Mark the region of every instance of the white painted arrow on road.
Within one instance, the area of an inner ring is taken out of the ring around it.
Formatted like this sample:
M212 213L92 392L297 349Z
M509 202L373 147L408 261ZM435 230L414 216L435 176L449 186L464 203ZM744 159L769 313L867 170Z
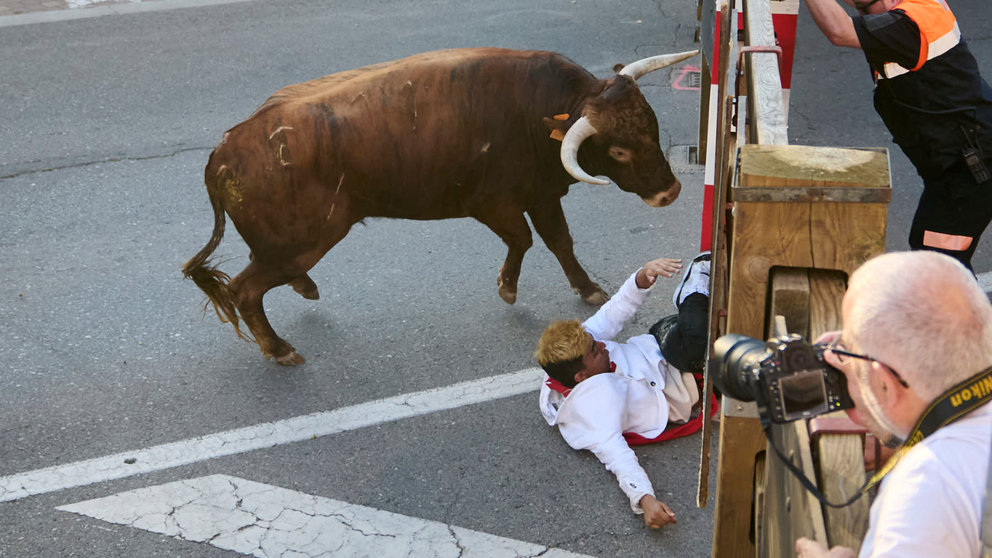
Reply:
M297 556L305 557L338 556L381 558L414 556L435 557L514 557L585 558L567 551L325 498L225 475L214 475L140 489L60 507L57 509L103 520L258 557Z

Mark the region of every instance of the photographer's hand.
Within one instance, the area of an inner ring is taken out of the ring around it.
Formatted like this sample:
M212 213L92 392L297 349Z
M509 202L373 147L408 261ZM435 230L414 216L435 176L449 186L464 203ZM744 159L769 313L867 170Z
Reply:
M815 342L821 344L832 344L837 342L841 339L842 331L839 330L823 333ZM833 352L828 350L828 351L824 353L824 360L830 365L839 369L841 366L836 356Z
M856 554L853 549L841 546L836 546L828 550L825 546L817 542L807 538L801 538L796 541L795 548L797 558L855 558Z
M638 288L642 289L646 289L654 284L658 276L663 276L667 278L671 278L682 269L681 259L664 258L660 258L648 262L639 270L635 279Z
M818 337L815 341L815 343L821 343L828 344L833 343L839 340L841 336L842 332L841 330L835 330L824 333Z
M639 503L644 513L643 514L644 521L647 526L654 529L660 528L670 523L677 523L675 515L666 504L658 500L652 495L649 494L642 497Z

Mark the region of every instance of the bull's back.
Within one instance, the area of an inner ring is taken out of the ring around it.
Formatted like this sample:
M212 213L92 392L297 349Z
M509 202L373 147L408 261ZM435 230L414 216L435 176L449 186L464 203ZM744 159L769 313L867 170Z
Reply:
M258 110L285 103L324 104L352 100L359 95L379 92L393 96L409 84L423 85L425 92L457 94L461 91L477 88L482 89L495 84L505 86L514 84L535 85L541 81L549 82L573 81L577 79L593 81L594 77L579 66L559 54L547 51L521 50L482 47L440 50L417 54L401 59L336 73L309 81L287 86L275 92ZM524 94L533 95L534 91L523 90Z
M540 119L565 111L593 85L595 77L562 56L549 52L478 48L435 51L335 74L282 88L271 96L249 119L232 129L215 152L215 169L226 164L227 170L240 177L239 195L273 201L273 188L331 188L349 195L360 215L431 219L470 215L472 205L506 193L491 191L507 184L510 173L520 185L537 179L541 159L557 161Z

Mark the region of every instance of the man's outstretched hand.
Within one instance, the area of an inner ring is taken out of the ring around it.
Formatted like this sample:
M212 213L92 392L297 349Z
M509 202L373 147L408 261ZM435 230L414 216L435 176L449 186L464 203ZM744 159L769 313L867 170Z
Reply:
M662 258L647 262L639 271L635 279L637 286L641 289L646 289L654 284L658 276L662 276L668 278L672 277L682 269L682 259Z
M658 500L652 495L649 494L642 497L639 503L644 513L643 514L644 521L647 526L654 529L660 528L670 523L678 523L675 515L666 504Z

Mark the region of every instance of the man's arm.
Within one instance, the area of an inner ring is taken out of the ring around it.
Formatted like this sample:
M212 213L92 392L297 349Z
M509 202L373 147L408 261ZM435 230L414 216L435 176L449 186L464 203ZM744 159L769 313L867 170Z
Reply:
M636 455L623 437L620 412L623 408L625 392L623 388L625 380L614 377L610 374L602 374L586 380L570 395L564 419L558 424L560 433L572 449L591 451L597 458L615 477L621 489L627 497L631 508L636 513L644 513L645 524L654 529L674 521L674 515L668 507L654 498L654 489L647 474L639 464Z
M647 296L658 276L671 277L681 269L681 260L666 258L661 258L646 263L643 267L629 277L617 292L592 316L583 323L586 330L595 338L601 340L611 340L622 330L624 323L634 315Z
M635 454L620 434L603 443L595 445L589 448L606 467L610 471L616 476L618 483L629 499L632 510L636 513L643 513L643 519L646 526L657 529L671 523L677 523L674 512L663 502L657 500L648 477L639 464Z
M861 45L859 40L851 17L841 5L835 0L806 0L806 4L813 20L820 30L833 45L860 49Z

